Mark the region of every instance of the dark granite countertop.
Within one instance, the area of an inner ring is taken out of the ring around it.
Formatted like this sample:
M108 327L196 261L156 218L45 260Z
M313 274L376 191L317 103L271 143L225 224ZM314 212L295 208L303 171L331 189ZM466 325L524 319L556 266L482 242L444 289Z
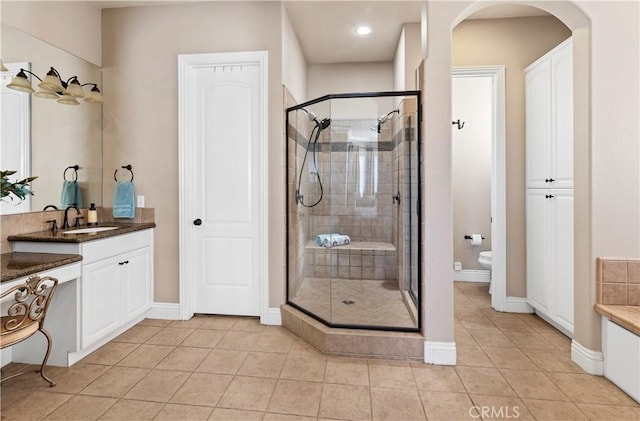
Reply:
M54 233L49 230L31 233L12 235L8 236L8 241L50 242L67 243L79 243L101 239L124 234L140 230L153 228L157 225L154 223L126 223L114 222L112 223L103 223L98 226L108 227L117 226L117 229L110 230L92 233L74 234L64 234L65 231L73 230L73 228L63 230L59 230Z
M82 256L75 254L36 253L35 253L17 252L0 254L0 282L2 283L46 270L62 266L82 260Z

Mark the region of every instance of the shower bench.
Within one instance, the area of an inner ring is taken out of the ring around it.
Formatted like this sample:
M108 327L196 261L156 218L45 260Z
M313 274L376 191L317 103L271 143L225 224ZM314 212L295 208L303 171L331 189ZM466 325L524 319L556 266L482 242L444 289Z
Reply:
M397 250L393 243L354 241L347 245L328 248L316 245L312 240L305 245L306 277L327 277L362 280L398 280Z

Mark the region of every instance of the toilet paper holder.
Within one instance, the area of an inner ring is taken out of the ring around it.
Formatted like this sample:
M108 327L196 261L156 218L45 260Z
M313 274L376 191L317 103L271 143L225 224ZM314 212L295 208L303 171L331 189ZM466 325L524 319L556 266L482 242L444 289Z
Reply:
M472 238L472 236L470 235L466 235L465 234L464 239L469 240L473 239ZM486 238L483 236L480 237L484 240Z

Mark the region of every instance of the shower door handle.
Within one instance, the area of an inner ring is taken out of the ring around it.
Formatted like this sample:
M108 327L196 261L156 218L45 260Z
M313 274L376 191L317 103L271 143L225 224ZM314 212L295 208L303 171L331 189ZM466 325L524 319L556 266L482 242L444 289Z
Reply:
M199 226L202 224L202 220L198 218L193 221L193 223L194 225Z

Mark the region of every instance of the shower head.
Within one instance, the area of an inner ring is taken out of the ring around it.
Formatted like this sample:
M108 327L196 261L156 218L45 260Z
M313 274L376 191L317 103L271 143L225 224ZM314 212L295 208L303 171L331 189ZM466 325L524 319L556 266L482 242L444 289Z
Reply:
M398 113L399 115L399 109L396 109L378 118L378 122L380 125L386 122L390 116L394 113Z
M314 122L318 126L321 131L325 129L329 126L331 122L330 118L325 118L321 120L318 120L317 116L314 112L301 108L300 110L306 113L308 119Z
M377 131L379 134L381 131L381 127L389 118L393 113L400 113L399 109L396 109L392 111L379 117L376 125L372 127L371 128L372 131Z
M312 121L316 121L317 123L317 115L311 111L309 111L303 108L300 109L300 110L306 113L308 119Z

